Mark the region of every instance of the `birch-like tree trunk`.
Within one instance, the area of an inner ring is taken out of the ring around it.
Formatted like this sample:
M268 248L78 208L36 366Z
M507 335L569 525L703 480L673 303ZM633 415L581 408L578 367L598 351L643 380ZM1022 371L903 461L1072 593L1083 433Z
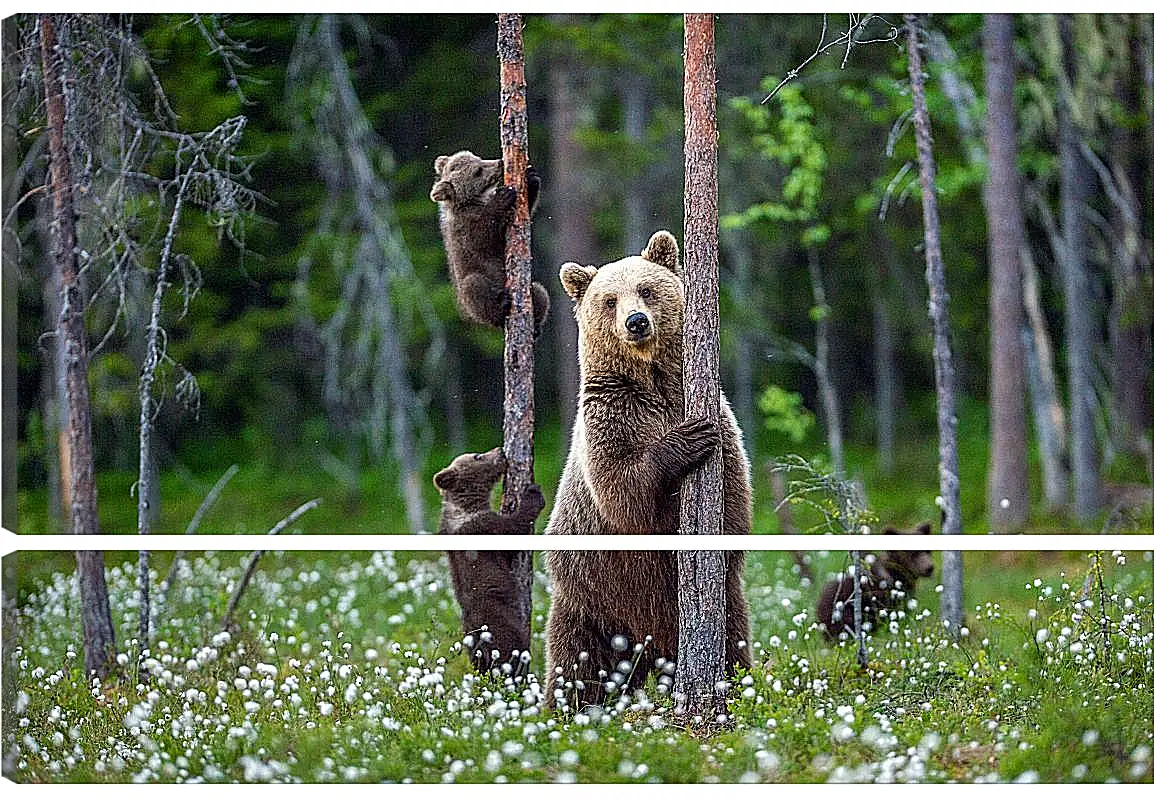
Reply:
M816 248L810 247L807 252L807 263L814 303L815 346L814 357L814 371L818 384L830 453L831 463L835 477L841 479L845 477L843 439L838 398L830 367L829 350L828 315L831 309L826 302L825 290Z
M929 311L934 333L933 353L937 399L937 416L939 435L939 477L943 534L960 534L962 530L955 402L955 375L952 355L947 292L940 240L940 227L936 199L936 169L932 151L932 136L926 103L922 55L920 49L920 20L918 14L904 16L908 45L908 61L913 107L913 116L922 200L927 283L929 294ZM941 617L954 634L960 629L963 611L962 586L962 560L960 551L943 551L942 566L944 591L941 602Z
M713 14L686 14L684 20L685 194L685 260L686 308L684 322L683 388L686 418L705 417L720 421L718 268L716 77ZM674 693L678 712L710 723L725 710L724 674L726 599L726 553L722 551L682 551L678 552L679 636ZM704 465L687 476L682 486L680 532L687 535L722 534L722 456L720 446Z
M1062 15L1059 20L1065 82L1058 94L1061 228L1064 246L1061 259L1065 302L1066 346L1071 428L1071 461L1074 490L1074 514L1079 521L1088 522L1098 512L1100 457L1095 427L1096 401L1093 384L1094 350L1097 339L1094 304L1088 268L1088 241L1086 221L1086 207L1093 190L1093 172L1081 150L1083 135L1074 119L1073 88L1077 79L1073 35L1073 21L1071 15Z
M1026 380L1020 333L1024 323L1020 254L1025 239L1018 169L1014 97L1015 75L1013 47L1013 16L1006 14L986 14L983 33L986 69L987 112L986 135L989 163L986 198L990 261L990 447L987 500L991 530L998 533L1019 533L1029 516L1029 497L1027 483Z
M500 68L500 135L506 184L517 190L517 204L507 235L505 259L506 287L510 300L510 310L505 323L503 448L508 464L500 510L503 515L515 514L525 490L534 482L533 438L535 415L533 378L534 360L533 313L531 303L531 236L526 175L528 164L528 132L522 16L518 14L498 14L497 49ZM516 551L512 563L512 571L518 588L516 608L512 610L523 641L530 641L531 620L532 551ZM523 533L532 534L531 527Z

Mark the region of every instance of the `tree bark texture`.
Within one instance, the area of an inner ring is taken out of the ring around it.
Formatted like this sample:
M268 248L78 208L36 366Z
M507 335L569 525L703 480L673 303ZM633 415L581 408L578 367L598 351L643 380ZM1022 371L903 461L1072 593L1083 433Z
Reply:
M61 478L67 482L70 502L71 530L72 534L98 534L99 530L93 469L88 378L88 357L84 324L84 300L80 283L71 169L66 138L66 106L61 71L66 60L64 49L57 41L55 22L52 15L40 15L41 43L49 142L49 190L52 200L50 227L54 262L60 277L60 312L57 322L56 336L63 350L63 365L67 400L66 423L69 474Z
M713 14L686 14L684 19L685 197L685 232L684 237L686 300L683 374L685 417L720 420L719 352L716 77ZM711 722L725 709L723 689L726 605L726 553L722 551L679 551L679 639L674 693L679 712ZM703 465L687 477L682 485L680 532L684 534L719 534L723 532L721 447Z
M1074 513L1079 522L1087 522L1097 513L1099 504L1099 472L1100 458L1095 428L1096 402L1093 384L1094 350L1097 339L1095 315L1088 265L1088 237L1086 227L1086 207L1093 191L1093 173L1081 150L1083 136L1073 118L1073 87L1077 79L1073 35L1073 21L1069 14L1059 18L1066 86L1059 92L1058 114L1059 120L1060 199L1062 234L1064 242L1062 265L1065 306L1067 368L1069 385L1071 437L1071 468L1074 487Z
M505 262L507 291L510 298L510 310L505 323L503 448L508 464L500 510L503 515L515 514L524 491L534 482L533 461L534 398L533 372L534 360L533 315L531 304L531 279L530 223L526 175L528 163L528 134L522 17L518 14L498 14L497 50L500 66L500 135L506 184L517 190L517 203L507 236ZM532 551L516 551L511 567L518 587L517 608L511 609L525 641L529 641L531 623ZM523 533L532 534L531 527Z
M96 550L79 550L75 553L77 564L77 576L81 601L81 617L84 652L85 674L105 677L112 667L116 653L116 640L105 577L104 552Z
M957 442L957 421L955 409L955 379L948 309L948 297L940 240L940 229L936 199L936 182L929 115L926 105L923 64L919 41L919 15L904 15L908 39L908 64L913 105L913 115L922 199L927 282L929 294L929 311L934 333L934 358L939 438L939 481L942 505L942 534L960 534L962 530ZM944 551L943 556L943 593L940 615L954 633L960 628L963 610L962 599L962 559L959 551Z
M553 264L569 261L592 265L597 257L590 200L585 189L585 151L574 134L586 111L586 96L577 85L576 74L581 62L574 57L570 49L560 47L550 55L550 136L551 150L549 184L545 200L554 212ZM576 322L572 313L555 313L550 316L549 324L555 332L557 391L563 429L570 432L573 423L580 380L577 356L578 338ZM550 272L555 297L566 297L555 269ZM569 451L568 439L560 441L562 459ZM568 15L552 15L562 20Z
M84 302L80 284L71 168L66 140L66 112L62 70L67 61L65 49L58 41L54 16L46 14L39 16L41 51L49 142L49 191L53 205L49 226L53 258L59 278L60 296L56 335L61 352L66 406L64 410L66 436L60 439L66 453L68 472L61 476L69 502L71 534L99 534L92 452L87 350L84 323ZM80 595L86 674L107 675L116 647L105 577L102 551L76 551Z
M1015 72L1013 48L1013 16L1006 14L986 14L983 33L986 70L987 111L986 136L989 164L986 192L990 269L990 423L991 437L987 503L992 532L1019 533L1028 518L1026 399L1025 368L1020 333L1024 323L1020 252L1025 240L1018 169L1014 98Z

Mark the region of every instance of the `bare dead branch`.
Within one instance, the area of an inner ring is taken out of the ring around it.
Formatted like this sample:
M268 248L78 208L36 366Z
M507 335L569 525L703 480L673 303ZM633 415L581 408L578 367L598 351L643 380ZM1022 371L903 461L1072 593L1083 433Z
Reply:
M841 62L842 70L846 67L853 48L861 45L896 41L899 36L899 30L882 16L875 14L860 15L850 13L848 17L847 29L834 38L827 42L828 14L822 14L822 29L817 46L812 54L796 67L790 70L787 74L761 102L763 104L769 101L787 84L798 77L801 71L811 62L824 53L843 45L846 49ZM858 38L873 20L880 20L889 26L889 31L883 36L877 38L865 39Z
M220 624L221 629L228 629L231 625L233 616L244 592L251 580L260 559L266 551L258 549L251 554L242 577L229 601L226 612ZM315 498L300 506L287 516L274 525L266 534L270 536L277 535L294 522L305 513L314 508L321 502L321 498Z

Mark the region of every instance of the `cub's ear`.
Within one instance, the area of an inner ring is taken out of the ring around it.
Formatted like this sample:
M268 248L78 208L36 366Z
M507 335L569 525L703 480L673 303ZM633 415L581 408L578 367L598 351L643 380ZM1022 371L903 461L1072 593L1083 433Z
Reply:
M446 468L435 474L433 478L434 485L441 491L450 491L454 488L457 478L456 472L450 468Z
M436 174L440 176L449 160L449 156L446 155L442 155L437 157L434 165Z
M452 201L455 197L455 191L449 180L439 180L434 184L430 193L430 199L437 202L446 201Z
M562 266L559 274L563 286L568 295L576 302L580 302L597 272L597 268L590 266L582 266L572 262L568 262Z
M932 533L932 527L930 522L926 521L919 524L916 529L918 534L924 535L928 535Z
M885 535L895 535L900 532L892 526L888 526L883 529L882 534Z
M677 242L673 235L664 229L652 235L647 245L641 254L642 257L654 263L665 267L676 274L680 275L679 248Z

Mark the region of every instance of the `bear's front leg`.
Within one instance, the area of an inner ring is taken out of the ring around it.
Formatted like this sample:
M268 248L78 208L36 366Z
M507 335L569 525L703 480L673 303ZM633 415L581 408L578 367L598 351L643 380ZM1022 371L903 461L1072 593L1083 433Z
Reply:
M676 485L687 475L706 461L719 445L719 429L717 423L703 417L684 421L669 431L657 444L653 449L652 456L667 482Z

